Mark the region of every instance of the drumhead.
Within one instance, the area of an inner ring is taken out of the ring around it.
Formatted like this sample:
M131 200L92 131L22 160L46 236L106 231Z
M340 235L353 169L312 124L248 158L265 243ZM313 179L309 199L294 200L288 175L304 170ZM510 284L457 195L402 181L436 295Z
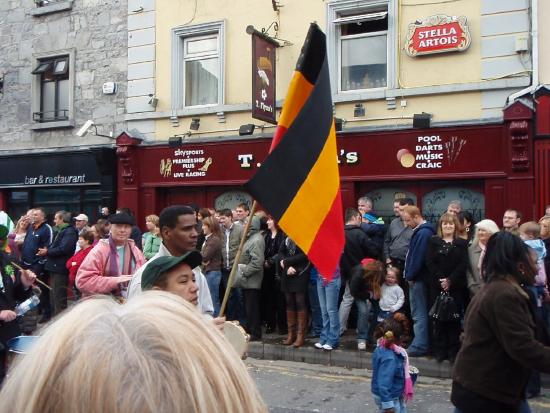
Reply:
M27 354L36 342L40 336L19 336L11 339L7 342L8 347L9 351L18 354Z
M245 330L241 326L230 321L226 321L224 325L224 335L231 345L235 350L239 356L243 357L246 353L248 347L248 343L249 337Z

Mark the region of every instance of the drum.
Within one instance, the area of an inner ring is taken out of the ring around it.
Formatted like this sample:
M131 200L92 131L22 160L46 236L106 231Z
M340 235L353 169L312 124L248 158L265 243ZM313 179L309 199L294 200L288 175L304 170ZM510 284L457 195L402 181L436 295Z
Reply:
M224 334L226 338L237 353L242 359L246 359L246 354L250 337L246 332L242 326L236 321L226 321L224 324Z
M8 348L10 352L17 354L27 354L36 342L40 336L19 336L13 338L8 341Z

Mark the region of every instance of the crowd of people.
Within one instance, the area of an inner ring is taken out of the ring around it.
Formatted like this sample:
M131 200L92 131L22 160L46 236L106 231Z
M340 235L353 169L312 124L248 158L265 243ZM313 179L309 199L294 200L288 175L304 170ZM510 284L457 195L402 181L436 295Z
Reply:
M0 313L2 345L19 331L15 327L5 334L5 325L15 326L14 303L31 295L30 283L36 277L43 287L40 294L39 323L46 322L66 309L68 301L96 295L110 295L120 302L133 301L147 290L168 291L180 296L220 329L226 319L239 321L253 340L260 340L263 334L278 333L287 337L281 343L299 348L310 338L316 349L330 351L340 346L341 335L356 331L357 351L379 348L381 339L389 351L398 355L407 348L405 362L411 357L432 355L437 361L455 362L461 346L460 336L465 329L464 316L493 275L485 263L492 235L502 232L518 235L535 258L533 283L520 283L530 298L539 327L544 330L550 328L550 299L547 276L550 262L550 210L538 221L522 222L521 211L506 209L500 226L488 218L476 223L469 211L463 211L460 201L452 201L435 224L428 223L410 198L394 200L394 218L386 223L377 215L371 198L361 197L355 207L345 210L345 245L339 265L333 274L320 274L292 239L284 234L270 215L260 211L251 216L247 203L238 204L235 210L169 206L156 215L147 215L144 224L147 231L142 233L131 211L123 207L110 216L106 210L93 226L85 214L56 211L50 227L44 208L33 208L20 218L10 231L0 225L2 252L2 295L9 288L9 296ZM234 287L230 290L225 314L219 314L239 245L244 236L245 241L238 261ZM534 396L540 392L540 382L534 372L525 396ZM14 262L24 270L6 278ZM388 406L388 400L381 400L381 406Z

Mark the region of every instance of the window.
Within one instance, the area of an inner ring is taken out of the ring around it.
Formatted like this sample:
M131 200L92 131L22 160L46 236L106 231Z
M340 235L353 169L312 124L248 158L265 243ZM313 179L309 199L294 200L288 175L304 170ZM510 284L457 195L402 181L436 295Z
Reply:
M328 7L329 25L328 29L329 53L334 90L338 93L347 93L355 91L366 91L393 87L394 59L396 44L394 31L393 14L394 0L354 0L329 3Z
M32 115L34 123L31 129L48 129L60 127L74 127L73 116L74 60L74 50L68 49L52 53L46 53L34 55L35 61L32 72L33 76L32 89Z
M224 26L224 22L215 22L186 27L179 27L172 30L173 51L172 66L172 107L176 109L191 107L223 104L223 98Z
M32 74L40 76L40 110L37 112L33 112L33 120L39 122L47 122L64 120L68 120L69 110L69 86L68 63L68 56L53 59L40 61Z

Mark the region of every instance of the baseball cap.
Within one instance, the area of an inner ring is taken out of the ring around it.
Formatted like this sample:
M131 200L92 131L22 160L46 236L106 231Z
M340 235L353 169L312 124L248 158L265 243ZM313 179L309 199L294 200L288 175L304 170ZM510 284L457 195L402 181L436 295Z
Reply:
M166 256L159 257L148 263L142 275L141 284L142 290L147 290L151 288L160 277L162 275L183 262L189 265L192 269L198 266L202 263L202 256L198 251L194 250L186 253L180 257Z
M76 222L77 221L89 221L88 216L84 214L80 214L74 218Z

